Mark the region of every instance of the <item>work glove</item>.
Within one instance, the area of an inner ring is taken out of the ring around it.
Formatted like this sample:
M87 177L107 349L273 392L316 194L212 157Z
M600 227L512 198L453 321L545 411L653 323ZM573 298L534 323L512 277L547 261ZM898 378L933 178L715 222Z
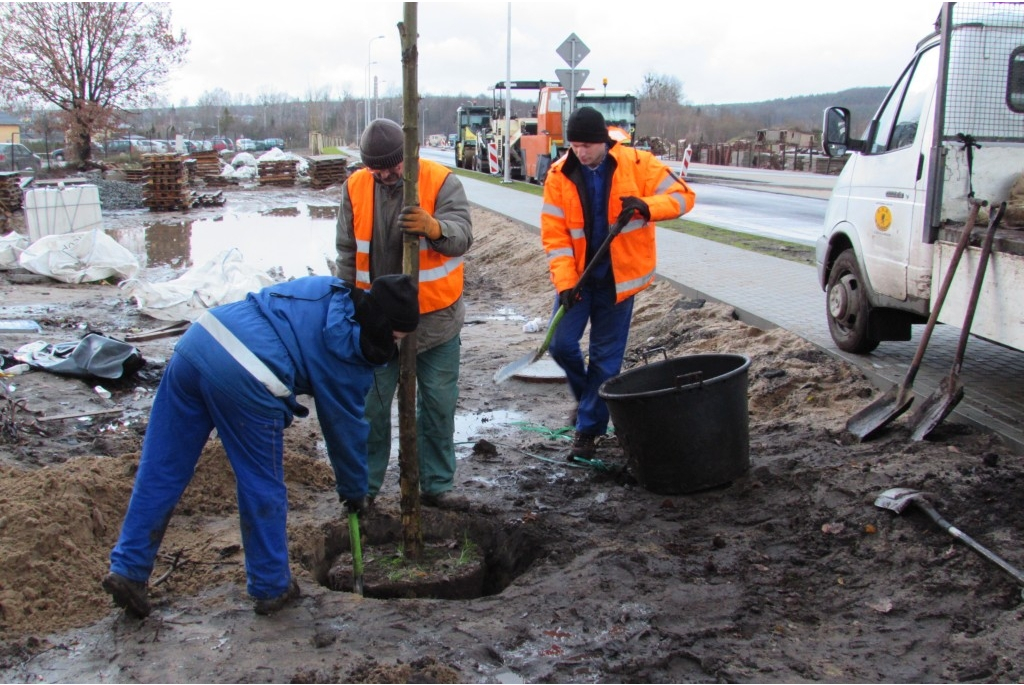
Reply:
M637 212L647 221L651 221L651 216L649 207L646 202L636 197L628 196L621 197L623 212Z
M579 300L579 296L573 296L573 289L568 289L559 292L558 297L560 305L564 307L567 312Z
M369 507L369 498L365 496L355 499L343 499L342 502L346 510L346 514L350 514L354 513L361 516L366 513Z
M415 206L407 206L402 209L399 219L399 225L404 232L413 235L424 236L430 240L438 240L442 234L439 222L435 219L423 208Z

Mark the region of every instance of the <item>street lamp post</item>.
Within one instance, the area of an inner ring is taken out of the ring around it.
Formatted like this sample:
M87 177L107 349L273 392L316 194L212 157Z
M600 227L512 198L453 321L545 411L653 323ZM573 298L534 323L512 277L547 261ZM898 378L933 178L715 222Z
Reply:
M368 57L366 73L366 91L365 114L365 122L367 126L370 121L371 114L370 99L370 91L371 85L370 81L371 65L375 63L372 60L372 44L375 40L384 38L384 34L371 38L368 43Z

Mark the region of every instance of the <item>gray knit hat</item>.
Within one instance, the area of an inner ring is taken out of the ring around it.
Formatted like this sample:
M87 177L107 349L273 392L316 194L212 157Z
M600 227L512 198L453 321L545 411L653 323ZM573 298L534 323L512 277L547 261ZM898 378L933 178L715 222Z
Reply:
M567 138L569 142L588 143L594 143L611 142L603 115L596 109L584 106L578 109L572 113L567 122Z
M404 160L404 135L401 127L393 121L386 119L374 119L365 129L360 139L360 151L363 164L370 169L391 169Z

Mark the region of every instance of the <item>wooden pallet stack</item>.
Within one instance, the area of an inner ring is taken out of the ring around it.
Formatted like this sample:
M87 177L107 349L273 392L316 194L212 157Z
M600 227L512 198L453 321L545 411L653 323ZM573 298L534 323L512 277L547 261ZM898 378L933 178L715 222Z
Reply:
M260 185L283 186L294 186L296 177L297 161L293 159L289 160L259 160L257 163L257 174Z
M213 150L207 151L199 151L193 152L189 157L195 161L195 177L199 178L208 183L213 179L219 180L221 175L221 165L218 151Z
M143 190L143 202L152 211L168 211L190 209L194 203L192 193L187 186L184 157L171 153L143 154L143 165L148 177Z
M146 169L127 168L123 170L125 181L129 183L146 183L147 171Z
M0 172L0 213L11 213L22 209L23 199L22 190L20 185L21 177L17 172Z
M323 189L335 184L342 184L348 177L348 158L344 155L319 155L306 158L309 162L309 168L310 188L318 190Z

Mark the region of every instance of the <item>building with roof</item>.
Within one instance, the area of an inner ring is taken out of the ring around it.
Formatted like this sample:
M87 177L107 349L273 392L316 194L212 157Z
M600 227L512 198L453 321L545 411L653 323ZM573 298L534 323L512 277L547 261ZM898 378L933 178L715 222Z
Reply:
M20 121L11 114L5 112L0 112L0 142L9 143L21 143Z

